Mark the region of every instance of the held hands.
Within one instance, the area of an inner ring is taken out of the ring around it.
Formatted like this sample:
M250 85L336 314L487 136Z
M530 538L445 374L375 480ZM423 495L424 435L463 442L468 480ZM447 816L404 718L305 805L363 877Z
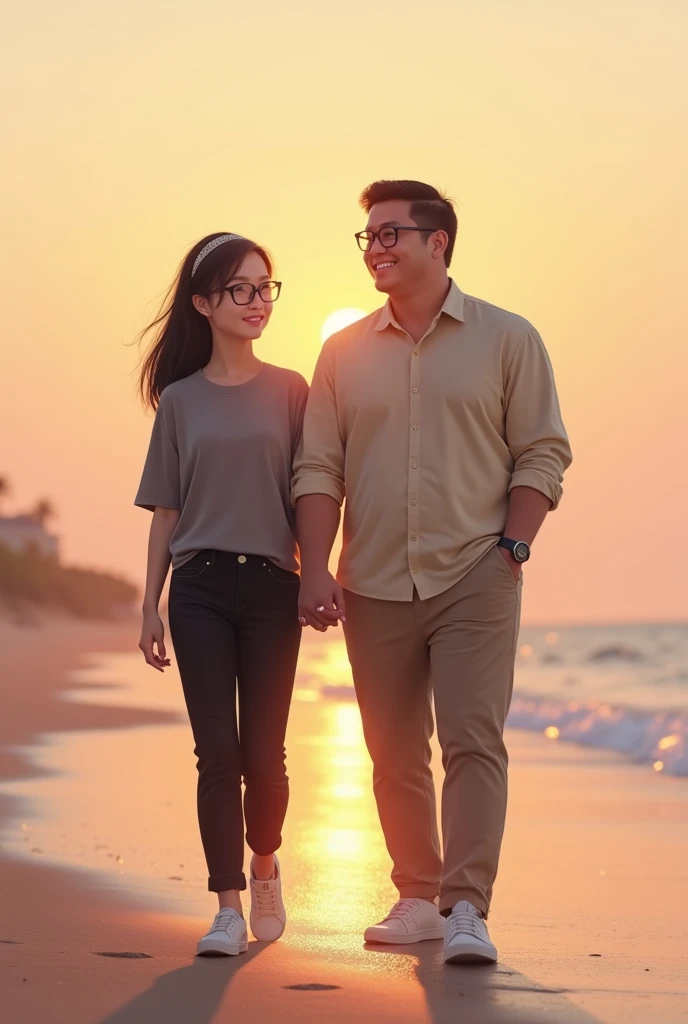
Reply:
M164 638L164 626L157 611L144 611L141 637L138 648L143 652L146 663L162 673L165 667L170 666L170 659L166 657Z
M326 571L319 573L302 573L299 600L299 622L304 627L309 625L317 631L324 632L331 626L336 627L340 621L345 622L345 605L343 591L341 587L330 573Z

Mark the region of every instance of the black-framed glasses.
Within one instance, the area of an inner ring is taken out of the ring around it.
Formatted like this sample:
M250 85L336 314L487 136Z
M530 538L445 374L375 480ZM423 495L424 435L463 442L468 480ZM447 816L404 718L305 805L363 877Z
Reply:
M379 232L369 231L368 230L356 233L355 235L359 248L363 251L367 251L371 249L376 239L378 239L383 247L387 249L395 246L398 241L398 232L404 230L415 231L431 233L438 229L432 228L424 228L416 226L387 226L382 228Z
M224 291L229 292L234 302L239 305L250 305L257 293L264 302L275 302L281 293L282 282L278 281L266 281L257 286L247 283L239 283L232 285L225 286Z

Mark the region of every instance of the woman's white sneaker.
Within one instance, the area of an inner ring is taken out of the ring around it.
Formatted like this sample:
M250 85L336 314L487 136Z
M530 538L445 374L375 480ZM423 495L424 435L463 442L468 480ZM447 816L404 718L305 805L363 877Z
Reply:
M444 959L446 963L495 963L498 958L497 949L490 940L486 924L478 909L467 901L460 901L454 907L452 913L446 920L445 930Z
M281 873L278 857L275 855L275 878L270 880L260 880L255 878L252 860L250 874L250 890L251 900L250 923L253 935L259 941L271 942L279 939L285 930L286 922L286 912L282 898Z
M398 901L383 921L366 929L364 936L365 941L371 943L400 944L410 944L425 940L440 939L444 936L444 920L435 904L419 898L406 898Z
M198 943L197 955L217 955L234 956L248 951L248 937L245 919L234 910L230 908L223 908L218 913L209 931Z

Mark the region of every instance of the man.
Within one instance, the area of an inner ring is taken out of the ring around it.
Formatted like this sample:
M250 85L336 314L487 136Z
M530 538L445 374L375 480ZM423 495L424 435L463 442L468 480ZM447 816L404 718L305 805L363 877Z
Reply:
M379 181L365 189L360 203L368 215L367 229L356 236L377 289L389 296L385 307L327 340L316 368L305 417L303 448L296 462L294 489L302 564L300 621L322 631L342 620L374 776L374 792L400 898L384 921L365 930L367 942L404 943L444 937L446 962L495 962L498 956L485 925L497 870L507 803L507 758L502 733L511 697L520 608L522 566L547 512L559 503L563 473L572 460L548 357L537 331L523 318L462 293L448 275L458 225L452 204L433 187L416 181ZM443 857L439 846L429 741L433 730L432 689L445 774L442 801ZM326 568L346 496L343 543L337 583Z

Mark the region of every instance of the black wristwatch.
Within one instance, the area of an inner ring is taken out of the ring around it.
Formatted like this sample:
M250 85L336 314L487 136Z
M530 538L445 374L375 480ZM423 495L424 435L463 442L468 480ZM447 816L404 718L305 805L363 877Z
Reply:
M523 563L529 560L531 552L529 544L524 541L515 541L503 536L498 542L497 546L505 548L509 550L517 562Z

